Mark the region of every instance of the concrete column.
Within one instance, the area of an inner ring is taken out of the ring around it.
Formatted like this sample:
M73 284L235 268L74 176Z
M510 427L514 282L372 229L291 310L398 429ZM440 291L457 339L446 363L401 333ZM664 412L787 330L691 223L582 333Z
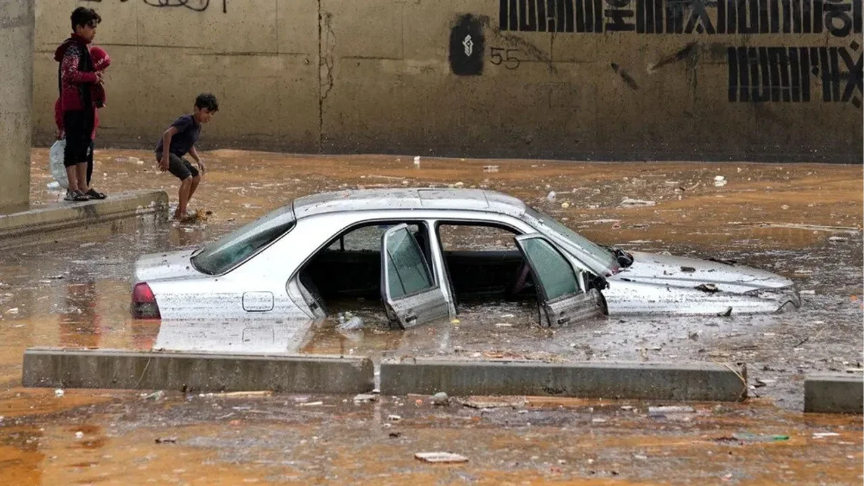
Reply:
M12 208L26 205L29 201L31 130L31 114L33 95L33 56L34 50L35 0L0 0L0 208Z

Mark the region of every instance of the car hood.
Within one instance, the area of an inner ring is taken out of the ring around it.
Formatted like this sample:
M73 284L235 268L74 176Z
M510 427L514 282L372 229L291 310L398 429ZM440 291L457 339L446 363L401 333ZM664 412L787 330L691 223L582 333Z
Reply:
M136 262L135 267L135 276L136 282L190 277L203 275L194 268L191 263L191 257L195 250L184 250L182 251L151 254L141 256Z
M637 252L630 252L634 259L633 264L612 277L631 281L685 287L697 287L704 284L713 284L720 290L730 292L742 292L753 289L790 287L794 284L791 280L774 273L745 266L736 263L716 260L706 260L668 255Z

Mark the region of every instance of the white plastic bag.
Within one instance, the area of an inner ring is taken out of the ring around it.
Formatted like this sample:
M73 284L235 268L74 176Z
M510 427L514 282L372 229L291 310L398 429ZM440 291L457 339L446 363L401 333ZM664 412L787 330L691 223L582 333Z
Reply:
M65 139L55 141L50 150L50 167L52 175L59 184L61 188L68 189L68 180L66 170L64 164Z

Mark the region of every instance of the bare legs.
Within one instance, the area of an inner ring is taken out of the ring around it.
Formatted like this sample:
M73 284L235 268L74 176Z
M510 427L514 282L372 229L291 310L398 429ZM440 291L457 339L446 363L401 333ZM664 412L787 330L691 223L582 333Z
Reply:
M182 181L179 190L179 203L174 215L175 220L183 220L188 217L187 208L188 204L195 192L201 180L200 175L192 177L193 176L188 177Z
M82 162L66 168L68 183L68 190L71 192L78 192L85 194L89 190L86 179L87 169L87 162Z

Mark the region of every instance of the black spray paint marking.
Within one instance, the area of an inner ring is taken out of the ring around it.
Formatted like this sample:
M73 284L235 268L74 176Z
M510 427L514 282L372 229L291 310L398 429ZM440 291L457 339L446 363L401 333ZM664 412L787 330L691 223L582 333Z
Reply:
M652 73L658 69L669 64L683 60L687 58L695 52L696 45L696 41L694 41L689 43L683 48L671 56L662 59L648 68L648 72Z
M616 63L611 63L612 68L623 80L630 88L638 91L639 87L635 80L622 68Z
M156 7L184 7L193 11L202 12L207 10L211 0L144 0L144 3ZM227 0L223 0L223 13L227 13Z
M610 32L633 32L641 34L766 34L789 33L802 34L827 32L836 38L862 33L862 0L499 0L500 31L597 33Z
M727 52L729 71L728 101L733 102L811 102L811 76L821 80L823 102L851 102L857 109L862 107L862 68L864 61L857 42L853 42L848 49L844 47L728 47ZM853 58L857 53L857 60Z
M463 76L474 75L481 75L483 70L483 63L485 48L485 39L482 26L489 20L469 14L459 16L457 23L451 28L449 51L449 61L451 70L454 74Z
M501 31L558 32L603 32L603 0L500 0L500 19L499 26ZM612 0L618 3L622 1L630 2L631 0Z
M142 0L146 4L155 7L183 7L198 12L203 12L207 10L210 4L210 0ZM222 0L222 7L223 13L227 13L227 0ZM101 3L103 0L78 0L82 2L88 2ZM120 0L121 4L130 1L128 0Z

